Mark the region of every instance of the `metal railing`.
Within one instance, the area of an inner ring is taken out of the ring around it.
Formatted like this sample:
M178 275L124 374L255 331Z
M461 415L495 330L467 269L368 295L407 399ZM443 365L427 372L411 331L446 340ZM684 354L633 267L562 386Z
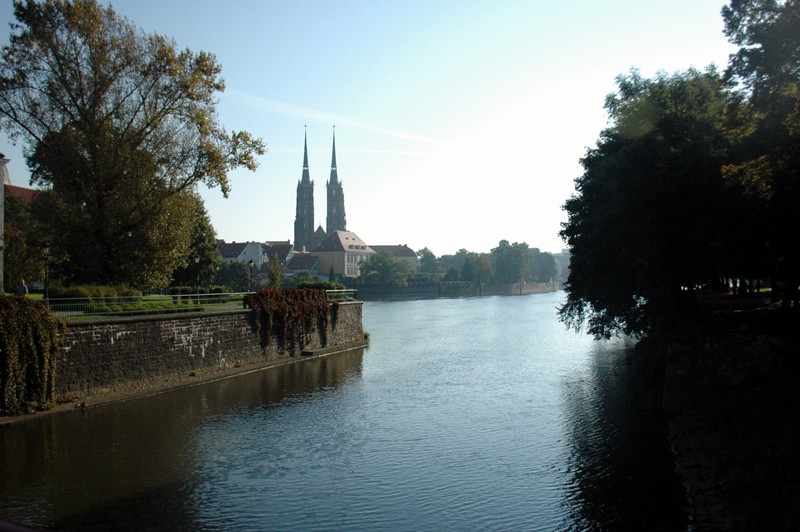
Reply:
M46 302L55 316L68 320L98 319L112 317L170 314L190 312L205 312L225 310L238 310L244 308L243 302L246 291L237 293L189 294L75 298L49 298ZM328 301L337 302L356 300L357 290L329 290L327 294Z

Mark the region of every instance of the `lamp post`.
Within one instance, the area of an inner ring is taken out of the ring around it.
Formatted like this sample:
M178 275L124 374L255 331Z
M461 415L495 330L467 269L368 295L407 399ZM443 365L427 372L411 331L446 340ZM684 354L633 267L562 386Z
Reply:
M251 259L250 259L247 264L248 265L249 277L249 291L253 291L254 278L254 274L253 272L255 264L253 260Z
M49 245L45 244L42 249L44 257L45 278L44 281L44 294L45 304L48 305L49 295L49 270L48 266L49 252Z
M195 255L194 260L196 277L195 290L196 294L198 294L198 300L199 298L199 267L200 257L197 255Z

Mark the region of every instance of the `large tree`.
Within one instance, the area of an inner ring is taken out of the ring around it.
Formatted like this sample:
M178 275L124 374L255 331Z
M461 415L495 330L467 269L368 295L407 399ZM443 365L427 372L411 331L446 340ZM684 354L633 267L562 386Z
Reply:
M747 139L747 151L742 159L726 167L726 174L741 186L751 204L758 208L764 221L763 236L768 242L770 253L769 258L775 267L771 273L790 288L786 301L798 297L796 289L800 281L800 250L796 243L800 225L797 208L800 203L800 91L800 0L734 0L722 10L726 34L731 42L741 47L731 58L726 74L729 79L741 85L748 95L756 120L754 129Z
M190 245L179 266L172 274L172 285L206 287L213 282L219 269L222 259L217 247L216 233L211 223L209 216L202 200L199 196L195 196L191 210L192 216Z
M549 282L555 279L558 273L556 261L553 255L547 252L542 252L537 248L531 249L531 269L530 280L538 282Z
M722 78L713 68L703 73L692 70L670 76L662 74L653 79L644 79L636 72L618 78L618 91L607 98L606 106L611 123L581 161L585 172L576 181L576 194L564 204L569 218L561 233L572 249L566 301L559 314L567 324L577 327L587 322L589 332L600 338L619 333L643 335L668 324L670 319L681 314L689 288L714 281L729 266L730 251L741 246L755 254L761 253L758 242L737 242L739 202L737 192L725 182L720 168L730 160L731 148L747 128L738 98L727 90Z
M441 275L443 271L441 259L437 258L429 248L425 247L417 252L419 263L418 272L425 274Z
M41 3L30 1L14 1L15 18L9 44L3 48L0 63L0 127L14 139L23 141L33 183L44 188L37 200L40 223L46 228L54 255L62 257L62 275L76 282L127 283L145 288L166 284L173 269L186 259L191 231L191 194L200 183L229 193L228 172L236 167L257 168L255 156L264 152L264 143L245 132L228 132L219 124L216 112L216 94L224 90L221 69L212 54L178 49L173 41L157 34L146 34L108 7L101 7L93 0L50 0Z
M409 272L408 266L405 262L396 260L389 252L382 252L370 256L368 260L360 264L360 273L357 281L362 284L376 284L392 286L406 286Z
M45 259L42 250L41 243L35 240L36 232L30 214L30 206L25 199L8 194L4 194L5 208L4 238L5 242L3 262L4 288L10 292L16 287L22 278L28 282L43 279L44 268L43 267Z
M365 262L361 263L361 271L358 276L358 282L362 284L379 284L391 286L407 286L409 273L408 268L408 264L400 260L395 259L389 251L383 251L370 256Z
M531 251L527 243L521 243L515 242L511 245L506 239L499 242L498 247L492 249L491 254L494 265L494 276L495 280L501 283L517 283L525 280L529 278L531 263Z

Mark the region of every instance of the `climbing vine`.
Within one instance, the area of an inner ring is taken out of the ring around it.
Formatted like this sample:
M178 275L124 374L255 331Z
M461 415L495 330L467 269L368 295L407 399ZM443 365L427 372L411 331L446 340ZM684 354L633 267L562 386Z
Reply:
M43 304L24 297L4 297L0 298L0 414L17 415L48 409L54 405L55 395L56 361L58 350L62 345L66 332L66 326L63 321L53 316L48 307Z
M311 334L319 330L323 346L327 343L326 335L330 304L323 289L265 289L245 296L244 305L254 310L256 321L264 345L269 345L273 336L277 337L278 343L292 351L297 346L301 351L309 340Z

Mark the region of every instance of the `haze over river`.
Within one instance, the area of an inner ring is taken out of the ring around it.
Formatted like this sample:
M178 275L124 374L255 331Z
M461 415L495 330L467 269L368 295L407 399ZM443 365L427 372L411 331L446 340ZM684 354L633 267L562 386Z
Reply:
M303 362L152 397L0 427L0 519L52 529L259 530L672 530L685 528L680 484L672 469L661 418L632 394L629 345L621 340L599 343L567 329L555 317L563 292L537 295L363 303L364 328L371 335L368 349Z

